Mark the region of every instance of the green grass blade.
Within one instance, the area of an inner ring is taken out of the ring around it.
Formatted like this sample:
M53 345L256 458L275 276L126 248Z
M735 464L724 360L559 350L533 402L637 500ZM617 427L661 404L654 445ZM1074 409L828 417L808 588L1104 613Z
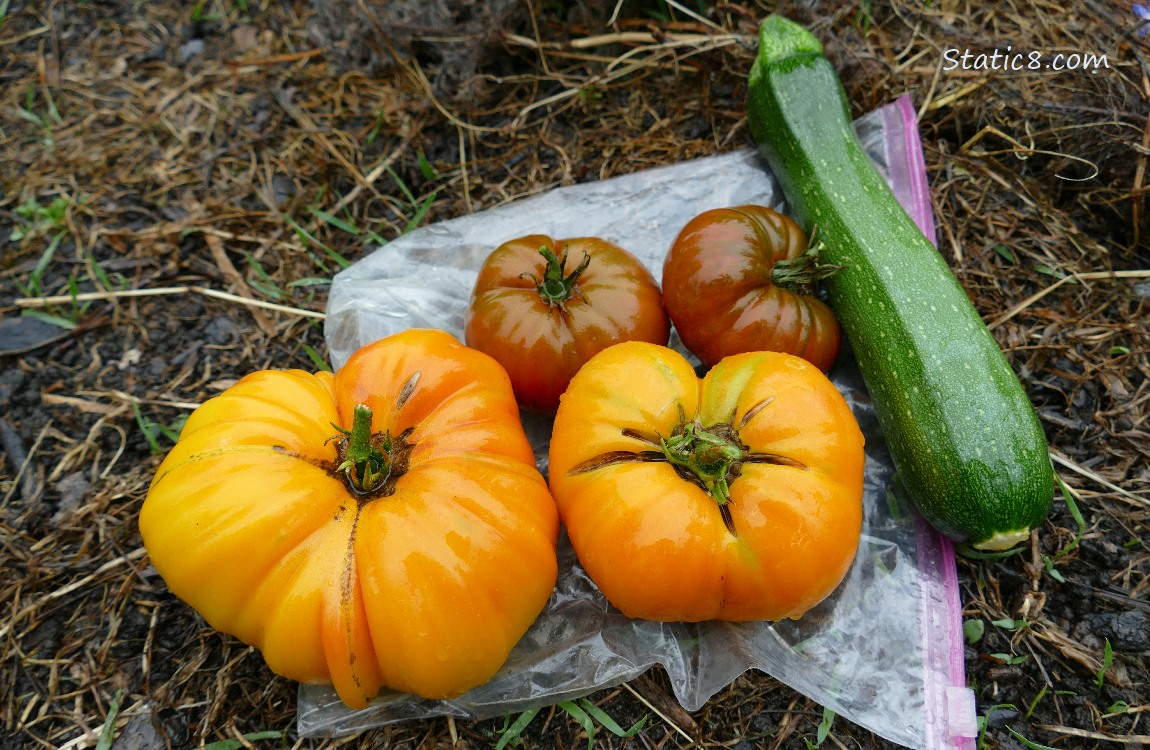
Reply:
M1074 499L1069 487L1056 471L1055 477L1068 509L1076 523L1078 528L1075 538L1063 549L1056 553L1055 557L1061 557L1075 548L1080 542L1086 531L1086 524L1083 516Z
M393 179L410 204L414 207L417 203L417 200L411 190L397 173L389 167L385 170Z
M290 216L284 215L284 219L300 238L304 240L306 243L325 250L325 251L334 252L304 228Z
M595 731L594 722L591 717L578 705L571 701L562 701L557 706L566 712L582 726L588 738L588 750L593 749Z
M579 701L580 706L606 729L617 737L624 738L632 737L645 725L647 717L642 717L629 729L625 730L609 715L589 700L585 698Z
M817 729L816 742L818 746L821 746L829 736L836 714L831 708L823 707L823 717Z
M1021 742L1026 747L1030 750L1058 750L1050 746L1034 742L1025 737L1010 727L1007 727L1008 732Z
M324 245L320 246L328 256L332 260L341 268L348 268L352 263L335 250Z
M1055 566L1053 558L1049 555L1043 554L1042 557L1045 569L1048 575L1054 580L1059 583L1065 583L1066 579Z
M29 278L29 286L37 289L41 289L40 280L50 264L56 251L64 237L64 233L60 232L54 236L39 259Z
M309 206L308 209L313 216L336 228L356 236L360 236L360 231L355 226L344 220L334 215L317 208Z
M28 110L19 107L16 111L17 116L32 123L42 129L47 128L47 125L41 117Z
M304 351L318 371L325 371L330 372L332 371L323 358L314 348L307 344L303 344Z
M111 750L115 736L115 723L119 713L123 696L122 691L118 689L109 706L107 716L96 745L96 750Z
M36 318L46 323L57 326L64 329L71 330L77 328L77 323L74 321L59 315L55 315L41 310L27 309L22 312L24 316Z
M418 226L423 221L438 193L433 192L420 204L415 213L404 229L403 234L406 234Z
M1114 659L1112 647L1107 637L1105 642L1103 662L1095 680L1098 698L1101 696L1105 683L1105 677L1107 672L1113 664Z
M280 300L284 298L284 293L276 282L266 271L256 258L249 253L242 252L249 266L259 278L250 280L249 284L269 297L275 300Z
M429 181L438 177L438 173L428 160L425 154L421 151L417 151L417 163L422 175Z
M1041 689L1029 706L1027 711L1025 714L1025 718L1029 721L1036 707L1041 700L1048 692L1048 687L1044 684Z
M162 450L157 439L153 433L151 420L143 415L138 401L132 400L131 404L138 426L148 442L150 449L151 455L158 455Z
M516 718L514 722L500 733L499 738L495 746L495 750L503 750L510 743L519 741L523 731L531 722L539 712L539 708L525 710Z

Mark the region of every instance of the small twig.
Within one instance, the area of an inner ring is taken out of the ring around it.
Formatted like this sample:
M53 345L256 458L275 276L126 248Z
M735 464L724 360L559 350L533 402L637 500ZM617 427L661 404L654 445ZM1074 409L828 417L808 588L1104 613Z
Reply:
M65 406L78 412L108 415L120 411L123 407L105 404L76 397L53 393L42 393L40 402L45 405L56 405ZM2 431L5 425L0 417L0 431Z
M43 439L53 424L50 420L40 432L21 464L12 484L6 494L2 503L0 503L0 509L6 508L12 495L20 484L26 471L32 464L32 460ZM25 499L29 499L35 495L38 488L33 484L31 495L21 494ZM34 482L35 478L29 475L28 480Z
M989 78L984 77L969 83L952 93L934 100L930 103L928 108L932 111L940 109L960 100L969 94L977 90L989 82Z
M668 4L682 12L686 15L705 25L720 31L725 31L722 27L716 24L712 21L684 6L676 0L665 0Z
M239 58L224 60L227 65L239 68L244 67L254 67L276 65L282 63L294 62L324 54L327 50L321 48L286 54L282 54L250 59Z
M578 38L561 43L542 43L532 38L510 33L504 34L503 39L509 43L533 49L561 50L566 49L582 50L617 44L656 45L663 47L705 45L713 44L717 41L727 42L753 40L753 35L725 33L717 34L695 34L669 33L659 39L649 32L639 32L635 31L604 34Z
M131 404L150 405L192 410L199 408L202 404L194 402L171 401L162 399L158 399L138 398L122 391L114 389L98 395L111 397L130 405ZM82 393L97 393L86 391Z
M1130 270L1126 271L1113 271L1078 273L1067 275L1045 289L1031 296L994 321L986 326L991 330L1009 320L1064 284L1071 281L1130 278L1150 278L1150 270Z
M1139 155L1136 167L1133 188L1131 192L1132 199L1131 210L1133 233L1133 246L1138 246L1140 241L1141 210L1144 203L1144 197L1142 191L1147 163L1147 157L1145 151ZM1147 118L1146 126L1143 132L1142 147L1144 151L1150 149L1150 118ZM1144 96L1150 101L1150 78L1144 73L1142 80Z
M670 719L638 692L628 683L623 683L623 687L629 691L632 695L675 731L686 739L693 746L695 742L694 738Z
M466 214L472 214L474 211L471 199L467 167L466 146L464 132L463 128L457 126L460 167L462 182L462 191L466 207Z
M987 156L1011 153L1022 161L1035 154L1053 156L1067 159L1088 165L1093 169L1092 173L1085 177L1067 177L1061 174L1054 176L1069 181L1087 181L1092 179L1100 172L1097 164L1085 158L1062 152L1034 148L1032 135L1031 139L1032 145L1026 146L1016 139L993 126L986 126L960 147L959 154L973 153L978 156ZM1009 143L1013 148L1005 150L971 152L970 148L988 134L996 135Z
M5 46L19 42L31 37L46 33L50 31L50 26L43 26L21 34L11 37L0 39L0 47Z
M75 295L63 295L29 298L19 298L15 300L17 306L25 308L35 308L66 303L71 301L110 300L135 297L160 296L194 293L254 307L323 320L327 316L321 312L292 307L253 299L249 299L225 292L200 286L177 286L115 291L82 293Z
M1129 744L1150 745L1150 735L1115 735L1085 730L1067 726L1051 725L1038 725L1041 729L1058 734L1063 734L1083 738Z
M219 270L234 286L238 295L245 299L255 300L253 293L242 275L227 256L222 239L214 235L204 235L204 239ZM275 330L270 320L257 309L252 309L250 312L258 327L268 336L274 336Z
M1050 454L1053 461L1089 479L1102 485L1128 499L1132 504L1143 507L1150 506L1150 500L1141 497L1112 483L1095 473L1051 449Z
M615 27L619 13L623 4L623 0L617 0L617 2L609 19L608 18L607 26L611 27Z
M939 62L937 66L932 80L922 104L917 113L917 120L921 121L924 115L928 110L930 106L942 72L943 66L944 58L940 57Z

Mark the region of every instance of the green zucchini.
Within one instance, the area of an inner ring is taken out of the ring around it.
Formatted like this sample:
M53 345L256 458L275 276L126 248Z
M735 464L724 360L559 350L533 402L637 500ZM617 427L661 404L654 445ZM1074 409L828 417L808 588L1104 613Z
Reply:
M822 260L845 268L826 282L829 299L854 352L872 398L900 478L925 518L947 537L983 550L1004 550L1024 540L1048 512L1053 496L1053 470L1041 424L1019 380L945 261L898 202L862 148L852 127L846 93L816 38L800 26L780 16L770 16L761 25L759 52L750 74L747 113L750 130L780 184L795 218L823 242Z

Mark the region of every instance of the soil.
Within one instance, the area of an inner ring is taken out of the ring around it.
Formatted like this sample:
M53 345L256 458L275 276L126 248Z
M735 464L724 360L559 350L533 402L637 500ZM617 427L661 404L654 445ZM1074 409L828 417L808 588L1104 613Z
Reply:
M104 732L117 749L201 746L492 747L507 729L507 721L409 721L345 740L297 740L295 733L296 684L270 673L258 652L214 630L169 592L145 556L135 520L152 475L190 410L252 371L271 367L315 370L326 353L321 318L331 275L408 229L546 190L748 146L742 101L763 3L536 2L514 28L468 41L467 61L478 66L463 100L442 100L430 82L447 51L439 34L434 58L413 43L402 64L368 75L347 69L340 43L304 1L216 0L195 3L37 2L0 3L0 571L0 748L95 748ZM824 38L858 115L909 91L921 108L921 129L945 256L1005 351L1039 412L1067 492L1021 554L995 559L959 558L967 636L965 667L985 726L980 746L1081 748L1150 743L1150 535L1150 256L1144 194L1150 140L1147 47L1130 3L1085 2L1073 11L1038 5L972 11L962 3L779 3L777 7ZM657 673L587 698L625 728L646 719L630 738L598 729L595 747L728 747L732 748L895 747L839 717L821 740L822 707L762 673L747 673L692 715L676 707L664 674ZM989 49L1010 44L1045 53L1072 49L1108 54L1107 68L1042 75L980 70L941 73L942 49ZM525 746L572 748L590 744L585 729L569 712L545 708L520 734ZM44 303L44 297L114 291L115 298Z

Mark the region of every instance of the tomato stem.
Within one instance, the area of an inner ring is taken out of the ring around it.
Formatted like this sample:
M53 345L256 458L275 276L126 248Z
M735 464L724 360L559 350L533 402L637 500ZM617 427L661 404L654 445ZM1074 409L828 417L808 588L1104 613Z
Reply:
M598 455L569 469L568 476L592 472L615 465L638 462L669 462L681 478L699 486L714 499L726 527L733 536L737 536L731 505L730 483L740 476L744 464L767 464L807 469L802 462L777 453L753 452L742 442L732 414L729 422L704 427L698 417L689 422L681 405L679 409L680 421L669 437L653 435L631 428L623 428L621 435L660 450L615 450ZM739 422L740 430L774 401L774 397L768 397L748 410Z
M730 502L729 481L735 465L743 460L747 454L730 425L719 424L707 429L697 420L681 424L669 438L661 438L661 445L668 462L693 476L721 507Z
M387 478L390 468L388 458L385 454L389 447L389 440L385 439L381 450L376 447L371 431L373 412L366 404L358 404L353 411L353 425L338 470L344 471L348 479L355 488L366 493L375 489Z
M772 282L782 288L788 290L809 286L818 281L832 277L842 270L843 266L819 263L819 256L823 247L822 242L813 244L801 255L794 258L777 262L771 271Z
M587 268L591 260L589 254L585 254L580 264L569 275L564 273L568 255L565 247L559 257L549 248L543 245L539 251L547 263L541 280L530 274L522 274L535 282L538 293L548 307L556 306L566 314L566 301L573 296L583 297L577 285L578 279Z

